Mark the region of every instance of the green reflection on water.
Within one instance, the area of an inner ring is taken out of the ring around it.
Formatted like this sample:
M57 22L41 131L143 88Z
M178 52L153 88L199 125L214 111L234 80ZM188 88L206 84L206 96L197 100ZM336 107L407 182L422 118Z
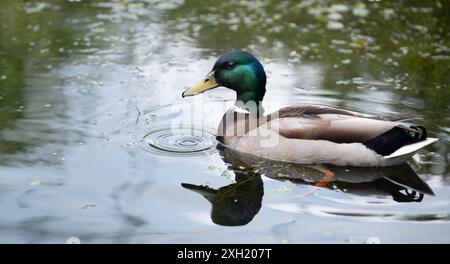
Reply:
M160 23L169 33L187 35L205 56L217 55L230 48L251 50L264 60L274 60L299 65L303 63L320 65L324 70L322 88L340 92L337 96L343 100L342 107L352 107L352 101L347 99L349 95L362 89L375 89L389 91L395 94L397 100L395 107L398 112L406 110L423 114L428 118L424 121L432 132L439 132L439 127L449 127L448 109L450 72L449 67L450 50L449 46L450 6L446 0L418 1L247 1L188 1L172 7L163 1L83 1L79 2L57 1L9 1L2 1L0 43L0 130L14 127L15 121L23 118L22 109L27 107L23 101L23 93L32 88L26 81L31 75L48 73L52 67L68 60L73 54L93 44L93 39L86 39L86 24L101 20L100 14L110 12L132 13L132 4L139 9L160 9ZM24 150L23 142L8 140L0 136L0 152L9 153ZM404 106L403 101L411 98L420 100L424 105L414 107ZM144 22L153 19L142 14L132 18ZM361 83L358 78L368 81L376 80L379 84ZM106 26L122 21L104 20ZM97 45L108 44L106 40L96 39ZM122 16L126 22L128 16Z
M53 85L58 83L57 77L46 77L50 82L39 83L34 80L30 83L26 79L32 79L37 76L44 76L49 73L51 69L60 63L64 63L69 57L73 50L86 47L83 42L77 43L78 39L85 33L85 29L76 27L69 22L68 17L74 17L81 12L85 15L95 15L95 9L85 4L77 4L59 1L21 1L10 0L2 2L2 7L0 11L0 21L1 25L0 40L0 152L5 153L25 152L26 147L35 145L34 142L27 142L1 135L5 129L14 129L15 121L24 117L23 112L26 107L24 100L24 93L41 85Z
M324 75L323 87L327 89L338 89L344 98L348 93L358 89L358 84L352 83L346 84L345 81L359 76L369 80L386 80L387 89L394 89L400 99L409 96L423 98L426 105L426 115L444 122L450 96L448 85L450 80L449 17L450 11L448 1L382 1L378 2L358 1L265 1L249 3L245 1L230 1L226 3L219 1L212 1L207 5L201 5L195 1L187 1L184 5L168 13L173 32L186 31L206 53L212 51L218 54L231 48L248 49L265 58L274 58L295 63L316 63L326 66L327 71ZM336 82L343 80L343 84L336 86Z

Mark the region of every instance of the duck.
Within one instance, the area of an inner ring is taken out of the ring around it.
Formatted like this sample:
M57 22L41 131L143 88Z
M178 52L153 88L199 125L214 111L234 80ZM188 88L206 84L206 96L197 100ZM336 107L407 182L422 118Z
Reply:
M266 74L263 66L259 60L249 52L237 50L231 50L218 57L211 70L202 81L182 92L182 97L194 96L221 86L236 91L236 102L223 116L218 128L216 136L219 143L240 153L259 157L271 160L303 164L327 164L341 166L368 167L379 167L399 165L407 161L419 150L439 140L428 136L424 126L408 124L418 117L406 115L372 115L324 105L316 104L292 106L284 107L269 114L265 113L262 103L266 90Z

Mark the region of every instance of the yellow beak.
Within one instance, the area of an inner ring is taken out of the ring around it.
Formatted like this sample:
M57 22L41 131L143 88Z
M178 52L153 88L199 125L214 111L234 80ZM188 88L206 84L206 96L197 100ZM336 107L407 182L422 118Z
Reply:
M205 77L206 78L191 88L186 90L182 93L182 97L197 95L198 94L217 87L220 86L216 81L214 76L214 72L212 71Z

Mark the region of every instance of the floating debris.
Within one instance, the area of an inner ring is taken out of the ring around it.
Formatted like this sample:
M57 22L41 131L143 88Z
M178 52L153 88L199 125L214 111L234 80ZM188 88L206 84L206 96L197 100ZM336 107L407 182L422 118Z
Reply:
M356 77L352 79L352 82L355 84L366 84L366 83L362 77Z
M424 34L428 32L428 28L424 26L420 25L411 25L412 28L422 34Z
M94 208L97 206L94 204L87 204L85 205L80 207L80 209L83 209Z
M331 21L327 23L327 28L332 30L336 30L344 28L344 25L340 22L335 21Z
M347 41L345 40L340 40L332 39L331 42L332 44L337 45L346 45L347 43Z
M344 241L347 243L352 244L360 244L361 242L355 239L350 238L346 238Z
M369 11L366 7L365 4L357 4L352 11L354 16L362 17L366 17L369 13Z
M355 48L362 49L366 48L368 43L368 41L364 39L357 39L355 40L349 45Z
M384 9L382 12L384 19L388 20L392 19L395 15L395 11L392 9Z
M53 6L48 3L40 2L41 3L31 4L32 3L27 4L25 8L25 12L28 14L37 13L42 11Z
M401 47L399 48L403 55L407 55L409 50L409 48L405 46L406 47Z
M347 12L349 9L349 7L343 4L334 4L332 5L328 8L328 12Z
M37 179L33 180L32 180L29 185L32 186L37 186L41 184L41 181Z
M81 240L77 237L71 237L66 240L66 244L81 244Z
M335 82L337 83L335 84L342 85L346 85L350 84L350 80L339 80Z
M353 52L353 50L349 49L338 49L337 52L343 54L352 54Z
M377 237L369 237L366 242L366 244L380 244L381 242L379 238Z
M323 8L317 7L312 7L314 8L309 8L307 11L308 14L318 17L322 15L322 12L323 14L325 10Z
M327 19L332 20L340 20L344 17L339 13L330 13L327 15Z

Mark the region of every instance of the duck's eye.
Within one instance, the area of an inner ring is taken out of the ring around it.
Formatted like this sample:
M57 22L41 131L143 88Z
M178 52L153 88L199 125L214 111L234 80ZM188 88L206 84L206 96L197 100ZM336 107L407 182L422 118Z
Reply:
M235 63L231 62L227 62L225 65L226 69L232 69L235 65Z

